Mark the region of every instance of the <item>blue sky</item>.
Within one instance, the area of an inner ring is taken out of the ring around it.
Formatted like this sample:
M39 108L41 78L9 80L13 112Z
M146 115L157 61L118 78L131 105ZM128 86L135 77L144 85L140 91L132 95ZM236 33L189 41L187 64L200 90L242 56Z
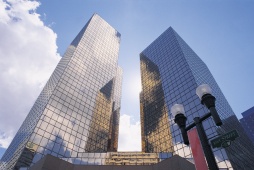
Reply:
M128 127L133 131L139 126L139 101L138 96L141 88L140 81L139 53L144 49L164 31L171 25L187 43L207 65L214 76L225 96L238 118L241 118L241 113L254 105L252 98L254 95L254 69L253 65L254 61L254 0L194 0L190 1L184 0L91 0L54 1L43 1L40 6L24 8L15 7L16 11L25 13L31 8L35 10L34 14L40 14L39 21L36 20L37 25L23 24L27 19L27 23L35 23L34 20L29 20L25 17L15 22L6 22L1 18L6 18L7 10L0 10L0 30L3 35L11 29L16 30L17 23L21 25L26 29L32 32L46 26L46 32L41 32L41 36L48 35L55 40L58 48L56 52L62 56L70 43L92 15L93 13L97 13L122 34L121 41L119 59L119 64L124 70L121 113L123 119ZM30 96L21 116L15 125L6 129L0 126L0 135L5 136L0 138L0 158L6 147L24 119L41 89L34 87L43 85L38 80L33 85L35 93ZM0 65L10 59L2 57L7 56L4 50L13 51L10 46L4 48L7 39L0 40ZM1 96L5 94L20 101L16 93L10 94L1 88L0 92ZM5 123L2 116L8 114L1 110L0 115L0 124L4 125ZM140 138L138 132L134 138L137 138L138 143L133 144L135 151L140 144L139 142ZM19 61L22 56L18 53L13 56L13 61ZM12 38L17 42L14 32L10 32L8 40ZM48 48L47 43L43 43L43 45L37 45L38 49ZM11 104L1 100L1 106ZM38 65L38 68L43 72L45 66ZM19 87L14 91L18 93L24 89ZM7 0L8 4L13 4L14 0ZM18 107L22 103L11 103ZM11 82L13 81L10 77L7 81ZM1 0L0 7L5 1ZM22 40L26 40L27 36L24 36ZM54 63L52 67L57 63L54 58ZM121 138L120 143L125 144ZM45 76L45 82L49 77ZM30 85L24 84L24 88ZM9 129L10 133L5 132ZM17 115L22 113L16 112ZM57 38L53 38L57 34ZM51 42L50 40L44 41Z
M84 1L82 0L74 1L61 1L60 5L58 1L43 2L37 11L43 16L45 14L44 22L49 25L58 34L57 43L59 53L62 55L69 44L93 13L97 13L120 32L122 36L119 59L119 64L124 68L124 82L123 91L122 112L134 115L139 114L139 104L138 100L128 100L127 93L138 85L132 85L132 78L139 79L139 53L145 48L171 25L178 33L201 58L207 64L236 114L240 118L240 113L254 105L251 97L254 92L252 88L254 84L253 68L254 58L254 54L253 50L254 44L254 7L254 1L219 0L215 1L203 1L199 0L189 1L148 0L144 1L140 0L126 0L122 1L116 0L107 1L93 0Z

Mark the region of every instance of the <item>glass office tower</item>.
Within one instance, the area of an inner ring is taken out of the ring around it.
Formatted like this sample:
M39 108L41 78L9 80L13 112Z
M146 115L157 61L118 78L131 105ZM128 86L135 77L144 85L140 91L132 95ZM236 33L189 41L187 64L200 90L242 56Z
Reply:
M253 155L254 151L253 147L250 141L246 136L241 126L231 108L220 89L206 65L175 31L170 27L153 42L140 54L141 66L142 91L140 95L141 111L142 148L144 152L160 152L171 151L183 157L191 159L193 158L190 148L183 143L182 137L179 128L174 121L174 119L169 109L176 103L184 105L187 118L187 126L192 123L194 117L200 117L208 112L208 109L201 104L199 99L195 92L198 86L205 83L210 85L216 98L216 108L223 122L222 127L216 127L211 117L203 123L206 132L209 139L230 131L236 128L241 137L232 142L231 146L227 148L219 148L213 149L219 168L240 169L253 169L254 165L253 161L254 159Z
M70 45L51 76L16 135L3 156L1 162L0 169L18 169L21 167L29 167L47 154L59 157L76 157L78 153L87 152L99 152L116 151L118 143L118 131L120 108L122 70L118 65L118 57L120 41L120 33L112 27L98 15L94 14Z
M253 107L247 110L242 113L243 118L242 118L239 120L245 131L248 136L254 145L254 131L253 133L254 127L254 107Z

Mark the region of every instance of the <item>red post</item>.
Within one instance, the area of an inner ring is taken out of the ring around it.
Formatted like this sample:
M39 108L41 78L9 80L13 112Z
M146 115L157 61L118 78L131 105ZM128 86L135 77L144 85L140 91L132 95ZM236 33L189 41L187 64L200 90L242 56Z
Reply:
M196 170L208 170L208 167L206 162L204 153L198 136L197 129L195 128L192 129L188 131L188 136L192 152L195 165Z

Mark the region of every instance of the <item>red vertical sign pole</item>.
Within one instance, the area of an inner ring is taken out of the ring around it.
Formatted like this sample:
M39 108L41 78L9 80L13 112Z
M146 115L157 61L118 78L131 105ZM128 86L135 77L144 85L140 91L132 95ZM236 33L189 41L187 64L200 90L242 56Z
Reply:
M208 170L208 168L205 157L200 141L198 135L196 128L194 128L188 131L188 136L192 152L195 165L196 169L197 170Z

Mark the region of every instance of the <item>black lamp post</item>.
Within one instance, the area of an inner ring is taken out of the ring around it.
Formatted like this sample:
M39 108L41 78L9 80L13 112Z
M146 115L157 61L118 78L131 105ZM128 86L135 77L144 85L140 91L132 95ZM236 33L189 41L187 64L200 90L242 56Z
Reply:
M212 150L210 145L209 144L206 134L203 127L202 122L211 116L212 116L217 126L221 126L222 122L215 108L215 97L211 95L211 88L206 84L202 84L204 85L200 85L196 90L196 93L199 97L201 99L201 103L206 106L209 110L210 112L201 117L195 117L194 119L194 123L190 124L187 128L186 125L186 121L187 119L185 115L185 111L183 105L179 104L176 104L171 107L171 112L174 116L175 117L174 121L176 122L179 127L182 133L183 141L184 139L184 144L189 145L189 140L187 135L187 131L196 126L196 127L202 147L205 155L208 166L210 170L218 170L218 167Z

